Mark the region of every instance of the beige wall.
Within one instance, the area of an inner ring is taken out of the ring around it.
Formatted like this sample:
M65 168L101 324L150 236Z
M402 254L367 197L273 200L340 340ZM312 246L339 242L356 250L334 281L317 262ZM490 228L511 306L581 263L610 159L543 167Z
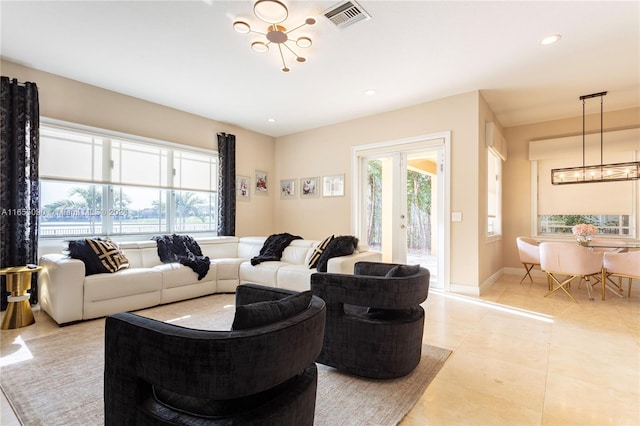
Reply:
M484 126L487 121L496 122L494 115L479 92L471 92L275 139L258 133L36 70L2 60L0 64L2 75L38 83L41 114L46 117L203 148L216 149L216 132L235 133L237 140L237 174L250 176L253 182L255 169L270 172L271 194L263 197L253 194L249 202L237 202L237 235L266 235L276 232L292 232L311 239L319 239L329 234L351 234L351 151L353 146L408 138L445 131L451 131L451 195L447 201L451 211L463 213L463 221L451 223L450 260L452 290L472 293L505 267L520 267L515 246L515 236L531 234L530 166L527 157L529 140L572 135L581 133L581 117L502 129L508 144L508 160L503 165L503 240L486 240L486 151L484 147ZM345 173L345 197L281 200L278 192L280 180L320 176ZM640 109L605 113L605 128L610 130L640 126ZM589 115L588 130L599 130L599 120Z
M481 172L478 159L479 147L484 141L479 139L479 118L480 96L478 92L471 92L418 105L278 138L276 142L275 176L276 180L345 173L346 197L328 198L276 200L276 230L298 233L306 238L320 239L330 234L351 234L352 191L351 150L354 146L397 140L451 130L451 197L447 201L452 211L463 212L463 221L451 224L450 262L452 287L464 292L464 287L469 287L470 294L477 292L479 277L479 191L478 177ZM486 178L483 188L486 194Z
M530 236L532 231L531 196L531 169L528 157L528 148L530 140L576 135L582 134L582 115L571 118L506 128L504 132L508 145L508 159L503 168L504 182L503 190L504 236L504 267L522 268L519 260L515 240L517 236ZM605 112L604 117L604 131L640 127L640 108L619 111ZM599 114L587 115L586 128L587 133L600 130Z
M500 133L503 133L502 127L491 110L484 98L480 95L479 100L478 133L479 135L478 142L478 192L478 250L479 282L481 285L488 282L503 269L503 256L504 238L487 239L488 219L488 207L487 202L488 184L487 171L488 153L486 148L485 131L487 123L492 122Z
M2 60L0 64L2 75L22 81L34 81L38 86L41 116L104 129L202 148L217 150L216 134L220 132L230 133L236 135L236 170L238 174L251 176L253 181L254 170L272 171L274 160L274 138L234 126L128 96ZM236 234L240 236L253 235L267 235L272 232L274 213L273 197L252 197L250 202L237 204Z

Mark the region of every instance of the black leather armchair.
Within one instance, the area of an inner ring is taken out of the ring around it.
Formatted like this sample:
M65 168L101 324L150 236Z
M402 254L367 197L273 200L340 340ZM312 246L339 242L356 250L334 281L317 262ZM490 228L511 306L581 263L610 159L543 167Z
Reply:
M420 305L428 296L430 274L428 270L417 265L413 266L373 262L357 262L354 268L354 275L327 273L316 273L311 276L311 286L313 293L323 299L327 305L325 336L322 350L317 361L355 375L370 378L385 379L401 377L413 371L420 361L424 321L424 310Z
M314 296L306 309L290 318L271 324L250 329L230 331L208 331L186 328L127 313L116 314L106 318L104 390L105 425L177 425L313 425L317 382L317 368L315 362L321 348L325 322L325 302ZM247 284L238 287L236 295L237 305L280 299L296 292L255 285Z

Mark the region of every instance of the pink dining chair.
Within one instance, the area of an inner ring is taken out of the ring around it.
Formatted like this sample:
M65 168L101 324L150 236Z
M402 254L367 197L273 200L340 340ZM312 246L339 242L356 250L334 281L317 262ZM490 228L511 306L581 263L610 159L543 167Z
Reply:
M520 260L525 269L525 274L520 281L521 285L525 278L529 277L530 281L534 282L530 273L535 266L540 266L540 257L539 242L534 239L526 237L517 237L516 240Z
M590 301L594 299L592 293L590 277L593 277L596 281L600 281L601 277L603 261L603 252L594 252L588 248L575 243L559 242L544 242L540 244L540 254L541 268L547 275L551 291L544 296L546 297L561 289L575 302L578 303L568 289L571 283L574 278L579 278L581 283L583 279L585 280ZM565 276L564 281L559 276Z
M607 281L613 284L622 293L622 286L623 278L628 278L628 291L627 298L631 296L632 279L640 279L640 251L632 251L623 253L609 252L604 253L603 259L602 280L602 299L605 300L605 286ZM619 278L617 284L610 278L614 276Z

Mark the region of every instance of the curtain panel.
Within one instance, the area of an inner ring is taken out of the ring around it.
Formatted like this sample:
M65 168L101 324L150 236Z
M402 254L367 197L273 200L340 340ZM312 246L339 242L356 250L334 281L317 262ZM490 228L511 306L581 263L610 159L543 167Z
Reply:
M221 133L217 134L218 142L219 169L218 190L218 219L217 234L220 236L235 236L235 230L236 203L235 192L236 157L235 135L230 134Z
M0 92L0 268L37 263L39 192L38 162L39 156L39 113L38 90L35 83L20 83L15 79L2 76ZM32 275L30 303L36 304L38 300L37 281L36 274ZM5 310L7 306L6 277L2 276L1 309Z

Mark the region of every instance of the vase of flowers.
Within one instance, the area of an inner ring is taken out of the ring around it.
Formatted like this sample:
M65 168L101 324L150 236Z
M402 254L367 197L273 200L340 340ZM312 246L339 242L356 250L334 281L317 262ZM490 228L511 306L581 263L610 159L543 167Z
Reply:
M579 244L584 246L588 246L593 236L598 233L597 227L591 224L578 224L572 227L572 232L576 239Z

